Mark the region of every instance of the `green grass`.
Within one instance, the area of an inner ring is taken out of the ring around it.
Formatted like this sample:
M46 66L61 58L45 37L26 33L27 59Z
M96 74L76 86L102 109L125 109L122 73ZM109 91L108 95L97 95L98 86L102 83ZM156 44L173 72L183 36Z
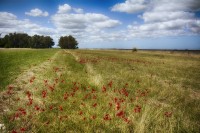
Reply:
M4 49L0 50L0 90L2 90L10 83L21 73L25 70L37 65L41 63L51 57L57 50L51 49L53 50L47 50L49 49L43 50L25 49L20 49L22 50L16 49Z
M9 91L2 91L1 95L2 99L0 102L2 111L0 121L5 125L6 131L15 131L19 132L23 128L29 132L110 132L134 132L138 133L149 132L165 132L169 133L180 132L199 132L200 116L200 109L199 100L200 94L199 90L200 86L200 69L200 55L188 55L183 53L151 52L140 51L132 53L131 51L92 50L59 50L57 53L53 50L49 61L41 58L37 65L31 68L26 67L24 71L13 80L7 79L13 87L10 94L6 93ZM39 55L45 51L38 51ZM26 62L32 62L30 58ZM27 112L24 115L23 111Z

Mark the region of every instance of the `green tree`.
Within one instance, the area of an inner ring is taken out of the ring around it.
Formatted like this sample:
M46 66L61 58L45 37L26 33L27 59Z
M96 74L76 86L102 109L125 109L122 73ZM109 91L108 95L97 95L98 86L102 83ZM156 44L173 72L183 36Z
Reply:
M59 40L59 44L58 45L63 49L77 49L78 47L78 43L74 37L70 35L68 36L63 36L65 37L61 36Z
M32 36L32 37L25 33L10 33L6 35L5 34L4 38L0 38L0 47L11 48L52 48L52 47L54 44L53 39L49 36L42 36L36 35Z

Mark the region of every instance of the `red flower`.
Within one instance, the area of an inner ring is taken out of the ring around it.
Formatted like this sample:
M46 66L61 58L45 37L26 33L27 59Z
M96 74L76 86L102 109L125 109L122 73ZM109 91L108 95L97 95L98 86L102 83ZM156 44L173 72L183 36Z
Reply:
M79 115L82 115L84 113L81 111L80 110Z
M18 133L14 130L12 130L12 133Z
M45 98L47 94L47 92L48 91L44 90L42 92L42 97Z
M137 105L134 109L135 114L136 113L140 113L141 111L141 107Z
M109 103L109 106L112 107L112 103Z
M103 118L105 120L111 120L110 116L108 115L110 114L106 114Z
M104 85L102 88L102 92L106 92L106 87Z
M36 105L35 106L35 110L38 110L36 111L40 110L40 107Z
M116 114L118 117L124 117L124 113L125 115L124 111L121 111Z
M119 110L121 106L120 105L119 101L117 104L116 102L116 110Z
M96 107L97 105L97 103L95 103L94 102L93 107Z
M27 130L25 128L21 128L21 129L19 130L23 132Z
M60 111L63 111L63 107L61 106L59 106Z
M94 115L93 114L92 119L96 119L96 115Z
M49 108L50 108L51 111L53 108L52 104Z
M124 121L128 123L130 123L130 120L128 118L124 118Z
M113 83L111 80L108 84L108 85L111 89Z
M67 100L68 96L67 91L64 95L64 100Z
M10 85L8 86L8 90L12 90L14 87Z
M54 87L50 86L47 87L52 91L54 91Z
M48 81L49 80L44 80L44 83L47 83Z
M19 110L22 115L26 115L26 110L22 108L20 108L19 107L18 112Z
M62 80L61 83L64 83L65 81L66 80Z
M171 117L172 116L172 112L166 112L163 114L167 117Z

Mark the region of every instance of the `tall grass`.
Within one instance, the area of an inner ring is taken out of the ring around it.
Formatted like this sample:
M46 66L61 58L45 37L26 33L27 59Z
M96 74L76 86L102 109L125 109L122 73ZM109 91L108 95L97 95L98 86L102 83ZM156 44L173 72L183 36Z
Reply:
M78 50L60 50L57 54L41 64L29 69L25 72L19 75L16 82L14 81L12 85L8 86L6 91L1 92L3 113L1 115L0 123L5 124L6 131L15 132L25 131L32 132L124 132L135 132L139 133L146 132L199 132L199 88L198 73L200 72L198 68L200 64L198 56L189 56L177 54L157 53L143 52L139 51L136 53L120 51L100 51Z

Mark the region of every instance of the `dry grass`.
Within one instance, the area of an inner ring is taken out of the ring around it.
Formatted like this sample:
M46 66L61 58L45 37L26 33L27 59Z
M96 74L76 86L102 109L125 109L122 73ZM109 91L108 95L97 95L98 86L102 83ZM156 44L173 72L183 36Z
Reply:
M10 131L19 131L24 129L28 132L121 132L134 132L138 133L147 132L199 132L200 107L199 102L199 76L200 56L171 53L153 52L143 52L132 53L128 51L70 50L60 50L51 60L36 66L31 69L27 69L24 73L20 74L16 80L17 81L9 84L14 86L12 95L5 94L6 91L1 93L1 104L7 109L1 116L0 123L5 124L5 129L0 130L5 132ZM13 117L18 112L19 114L19 108L25 109L26 115L21 114L18 116ZM30 83L32 76L36 78ZM33 99L33 103L30 105L30 99ZM27 91L31 94L30 96Z

